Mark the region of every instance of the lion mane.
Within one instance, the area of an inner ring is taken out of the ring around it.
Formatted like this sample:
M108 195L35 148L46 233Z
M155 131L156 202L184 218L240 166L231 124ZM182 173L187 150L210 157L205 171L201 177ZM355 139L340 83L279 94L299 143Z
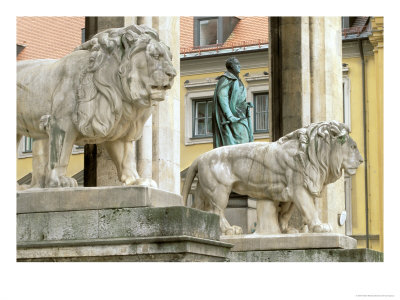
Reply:
M119 122L122 116L132 114L132 105L123 105L123 102L134 104L131 93L128 88L127 77L129 70L129 60L135 53L145 50L151 41L155 42L162 47L168 47L160 41L157 32L150 28L144 25L132 25L124 28L109 29L95 35L89 40L75 49L75 51L86 50L90 52L89 58L87 64L81 67L81 71L79 79L79 86L76 92L76 97L77 101L73 115L73 121L78 130L86 137L103 137L111 135L115 129L114 124Z
M291 140L298 140L298 151L295 157L303 173L304 181L304 185L313 196L319 197L324 186L335 181L341 177L342 171L341 166L343 158L341 151L337 151L337 147L344 143L348 139L349 129L345 124L333 121L309 124L309 126L296 130L279 139L278 144L283 144Z

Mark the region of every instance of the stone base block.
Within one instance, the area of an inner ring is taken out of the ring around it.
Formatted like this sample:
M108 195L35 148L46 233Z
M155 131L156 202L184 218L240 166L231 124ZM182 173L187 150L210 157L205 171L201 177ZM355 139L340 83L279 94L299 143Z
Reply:
M228 257L231 262L383 262L383 253L369 249L304 249L300 250L283 250L261 251L238 251L229 253Z
M256 200L252 199L247 196L243 196L233 193L231 193L227 208L225 210L225 216L228 221L231 225L235 225L240 226L245 234L247 233L250 234L254 232L256 228L257 215L256 210Z
M218 240L220 236L219 219L218 215L184 207L171 207L159 208L141 207L139 208L127 208L96 210L72 211L20 214L17 215L17 242L31 242L75 240L121 238L134 237L179 236L183 235L213 240Z
M19 243L17 253L17 261L62 262L172 262L212 262L227 261L227 257L229 250L232 245L217 241L186 236L166 236L164 237L142 238L108 239L86 240L60 241L50 241L31 243Z
M19 192L17 196L17 261L226 261L231 244L219 241L220 237L219 215L181 206L170 206L181 204L181 196L163 191L146 187L124 187L110 187L74 189L49 189Z
M157 189L143 186L121 186L117 187L63 188L31 189L17 192L17 213L29 213L59 211L86 210L117 208L150 207L159 207L178 206L182 205L182 198L180 195Z
M352 249L357 247L357 241L350 237L341 234L331 233L320 233L322 234L314 233L301 233L297 234L288 234L266 235L251 234L247 235L231 236L222 236L220 240L235 245L230 251L259 251L285 249L320 249L327 248L332 249L336 248L347 249Z

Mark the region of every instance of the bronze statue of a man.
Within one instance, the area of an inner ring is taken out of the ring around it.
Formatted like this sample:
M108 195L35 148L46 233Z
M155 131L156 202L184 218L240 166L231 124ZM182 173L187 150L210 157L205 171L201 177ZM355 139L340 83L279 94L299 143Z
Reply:
M230 57L226 62L227 71L222 75L217 78L218 82L214 94L212 119L213 135L213 144L214 148L222 146L251 142L254 140L251 126L250 113L250 107L254 106L246 100L246 89L239 77L240 65L238 59L234 57Z

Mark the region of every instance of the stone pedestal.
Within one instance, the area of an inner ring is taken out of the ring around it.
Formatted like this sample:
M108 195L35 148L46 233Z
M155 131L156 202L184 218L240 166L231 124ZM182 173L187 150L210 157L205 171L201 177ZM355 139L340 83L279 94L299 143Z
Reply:
M225 210L225 216L228 221L230 225L236 225L241 227L244 233L253 233L256 228L257 215L256 210L256 200L248 197L232 193L229 200L227 208Z
M278 250L285 249L283 250L304 249L321 249L325 248L332 249L353 249L357 247L357 241L350 237L341 234L327 233L299 233L297 234L284 234L266 235L254 234L234 236L222 236L221 240L225 242L233 244L235 246L230 251L261 251Z
M256 234L236 236L222 236L221 241L235 245L229 254L229 260L232 262L374 262L383 261L383 253L367 249L356 249L357 245L357 241L350 237L341 234L329 233L319 234L315 233L307 234L290 234L262 235Z
M17 193L17 261L226 261L231 244L219 241L220 236L219 217L214 214L180 206L181 196L160 190L146 187L110 187L67 189L51 189L31 190Z
M369 249L312 249L290 250L260 251L234 252L230 252L229 256L230 262L383 262L383 253Z

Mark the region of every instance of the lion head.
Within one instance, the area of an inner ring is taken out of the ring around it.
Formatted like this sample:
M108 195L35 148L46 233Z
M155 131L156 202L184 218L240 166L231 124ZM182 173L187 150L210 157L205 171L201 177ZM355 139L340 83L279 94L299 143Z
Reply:
M348 128L345 124L334 121L326 122L314 123L290 133L279 140L280 144L297 138L299 144L298 151L295 157L302 169L304 178L304 184L311 194L315 196L319 196L324 186L337 180L341 177L343 169L348 175L354 175L358 167L363 161L362 157L354 140L350 137Z
M99 33L76 49L76 51L86 51L81 54L88 56L87 64L81 67L81 71L77 93L77 103L74 114L74 123L83 135L89 137L103 137L109 135L115 123L119 121L125 110L133 111L122 103L127 103L139 109L149 108L165 98L166 90L171 88L176 72L171 62L172 56L168 47L160 40L156 31L144 25L131 25L124 28L109 29Z

